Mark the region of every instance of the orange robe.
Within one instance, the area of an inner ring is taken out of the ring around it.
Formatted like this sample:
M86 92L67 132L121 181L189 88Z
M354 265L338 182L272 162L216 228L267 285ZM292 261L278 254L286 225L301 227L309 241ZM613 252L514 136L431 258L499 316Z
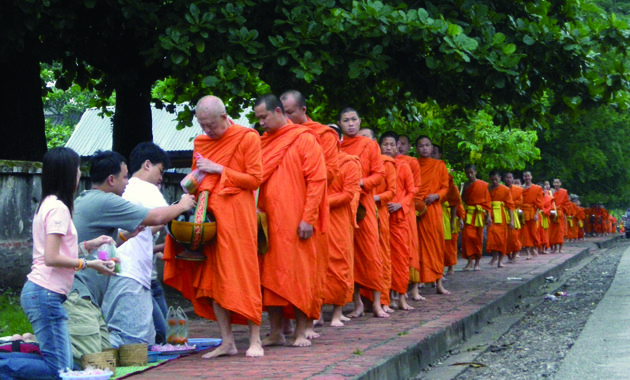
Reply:
M352 137L344 136L341 146L342 151L359 157L361 165L363 185L358 204L365 210L365 216L359 223L359 228L355 230L354 243L354 278L356 283L365 288L380 291L382 284L382 262L379 250L379 242L378 225L376 213L376 205L373 198L375 189L384 179L385 174L378 144L369 138L358 136Z
M445 220L449 223L450 235L445 234L445 249L444 266L449 267L457 264L457 244L459 232L459 223L455 222L453 227L451 226L452 212L455 211L457 217L463 219L465 215L460 194L458 189L454 184L452 175L449 174L449 188L443 204L443 214L446 210L447 215Z
M468 259L476 258L477 259L481 258L483 247L483 234L485 221L487 213L491 211L491 201L487 182L478 179L463 191L462 198L466 215L465 224L462 233L462 257Z
M544 247L550 247L549 238L549 228L551 220L551 210L556 210L555 204L552 196L548 192L543 190L543 207L541 211L540 209L538 222L539 228L539 233L540 245Z
M549 241L550 245L563 244L566 227L566 214L570 207L570 203L566 189L560 189L552 193L557 210L557 217L551 219L549 231Z
M523 202L523 215L524 223L521 232L521 241L523 247L534 247L539 245L539 235L537 232L535 217L537 213L543 206L543 192L540 186L533 184L529 187L524 187L522 192Z
M509 187L513 202L514 202L515 206L514 219L519 218L518 223L518 227L515 219L515 229L508 231L507 252L510 253L517 252L521 250L522 247L521 242L521 228L520 224L521 220L518 211L522 209L522 188L516 185L513 185Z
M338 159L339 169L338 173L328 187L328 202L330 209L330 227L328 232L329 256L326 279L324 286L324 304L343 305L351 300L354 288L353 265L353 237L356 220L351 204L354 196L360 192L361 167L357 156L352 156L340 151Z
M376 202L378 219L379 233L379 251L381 256L382 266L382 282L380 290L381 294L381 305L390 305L389 294L391 287L391 269L391 257L390 234L388 203L393 200L396 192L397 178L397 170L395 160L389 156L381 155L385 172L385 179L375 189L375 195L379 196L380 200ZM368 297L371 299L371 292Z
M400 209L390 214L390 239L391 253L392 273L391 290L402 294L406 293L409 279L410 241L410 227L408 221L408 214L413 214L415 218L413 199L415 192L415 185L411 169L408 164L398 156L396 157L397 177L396 193L392 203L400 203L401 207Z
M584 228L586 216L586 213L584 208L578 205L577 210L577 217L578 231L577 238L579 239L583 239L584 237Z
M259 194L258 206L260 210L267 213L269 236L269 250L261 259L261 281L263 289L263 306L285 306L284 318L294 318L291 305L305 313L308 318L315 319L319 317L322 300L322 289L318 289L321 277L319 272L316 233L327 231L328 211L328 203L325 197L327 184L325 160L321 148L312 132L306 127L288 123L273 134L265 133L261 139L262 145L263 179ZM298 228L301 220L313 226L314 233L310 239L299 239Z
M339 138L337 133L331 128L325 125L315 122L307 117L307 121L301 125L307 127L315 134L323 152L326 165L327 179L327 184L330 184L339 171L338 166ZM323 291L325 282L329 258L329 238L328 234L318 230L315 236L317 245L318 259L318 267L317 272L320 277L319 284L317 288ZM328 224L328 221L323 222Z
M205 318L216 320L213 308L208 299L212 299L231 312L231 323L247 324L247 319L257 324L261 324L262 304L257 248L257 228L254 192L260 184L262 177L261 148L259 136L254 130L232 124L221 138L213 139L205 135L198 136L194 142L194 152L224 166L223 174L206 175L199 187L210 192L208 209L215 217L217 224L216 237L202 248L207 260L203 262L178 260L174 257L184 249L169 236L167 236L164 252L164 283L182 292L185 298L191 300L196 314ZM193 170L197 160L193 158Z
M420 262L418 228L414 204L412 199L411 210L413 211L407 214L409 226L409 240L410 260L409 264L410 272L410 280L413 282L419 282ZM415 188L414 193L414 197L417 196L422 184L420 166L417 159L406 155L398 155L395 159L405 161L410 167L413 176Z
M492 224L488 227L487 236L486 251L490 252L493 251L499 252L504 256L508 253L507 248L507 242L509 230L509 225L510 219L509 210L514 210L514 203L511 194L510 189L503 185L499 184L496 188L489 190L490 197L492 202Z
M567 216L566 214L567 222L567 230L566 237L569 239L577 239L578 227L577 220L577 216L576 218L578 212L576 204L570 201L570 205L567 210Z
M420 271L419 275L421 283L426 283L433 282L442 278L444 267L444 256L445 244L443 226L441 201L443 201L448 191L448 171L443 161L430 158L418 158L419 165L420 163L422 183L420 190L416 194L417 201L424 201L429 194L438 194L439 199L426 206L426 211L420 218L418 222L418 233L420 252Z

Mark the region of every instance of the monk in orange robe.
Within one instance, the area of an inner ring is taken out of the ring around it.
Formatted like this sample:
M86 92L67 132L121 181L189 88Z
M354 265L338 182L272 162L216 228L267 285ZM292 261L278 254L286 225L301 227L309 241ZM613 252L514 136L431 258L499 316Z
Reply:
M490 212L492 208L490 195L488 189L488 183L476 178L476 169L474 165L468 164L465 168L465 173L468 180L464 185L462 194L462 198L466 214L464 228L462 232L462 257L469 260L464 270L473 269L473 258L474 260L474 271L480 270L479 263L482 255L483 247L483 237L484 225L490 226L492 223Z
M361 168L359 158L339 151L338 157L339 169L338 173L328 187L328 202L330 209L330 227L328 232L329 240L329 259L326 278L324 285L324 304L333 304L333 311L331 323L332 327L344 327L342 312L342 307L351 300L354 288L353 265L353 237L356 224L356 211L352 207L352 201L360 193Z
M522 188L514 184L514 180L513 173L509 172L504 174L504 182L510 191L515 206L513 223L514 221L514 229L508 231L507 248L507 255L510 262L514 262L518 253L522 248L520 239L521 231L522 205Z
M553 181L553 196L556 207L557 214L553 217L551 219L549 234L550 244L552 248L551 253L557 252L562 253L562 247L564 239L566 224L566 214L570 206L570 202L567 191L561 188L561 182L557 177Z
M426 136L420 136L416 141L416 145L419 156L418 160L421 170L422 185L420 190L416 193L415 200L420 207L425 206L426 210L420 217L418 223L418 229L420 252L420 282L425 283L435 282L437 294L451 294L443 286L444 259L445 245L441 202L443 201L448 191L448 171L443 161L431 158L433 147L430 139Z
M344 108L339 115L339 124L344 134L341 146L342 151L359 157L362 169L361 190L359 201L359 209L357 214L359 229L355 230L354 243L354 268L355 290L353 296L354 310L347 316L355 318L364 314L364 308L360 295L360 287L364 287L372 292L374 316L384 318L390 317L381 307L381 297L383 265L379 248L379 239L378 224L374 199L375 189L384 179L385 173L379 147L376 141L358 135L360 128L361 120L357 111L351 108Z
M254 192L260 184L262 177L261 146L258 134L252 129L233 124L227 117L224 105L218 97L206 96L199 101L196 107L196 116L205 134L198 136L194 141L193 168L207 173L197 192L209 191L208 212L212 213L217 223L216 237L202 248L206 259L202 263L174 259L176 255L184 249L168 235L166 239L164 254L164 283L178 290L192 302L196 314L218 321L223 343L215 350L202 356L208 358L226 355L235 355L237 351L230 323L248 324L250 329L250 346L245 356L263 356L264 352L261 345L259 329L262 313L262 301L258 263L256 212Z
M454 266L457 262L457 243L459 232L463 227L463 223L462 219L465 215L460 194L456 186L454 185L453 176L449 172L449 188L446 196L443 202L441 203L442 207L443 223L445 242L445 251L444 264L447 269L446 275L454 274ZM441 147L437 144L433 144L433 149L432 158L437 159L442 159ZM458 217L461 224L457 223Z
M537 254L533 248L539 245L539 237L537 232L536 223L538 219L538 212L543 206L543 199L542 188L532 182L532 176L530 171L524 171L523 176L524 182L522 195L523 199L523 215L524 223L522 227L522 244L527 250L527 259L531 259L532 256L537 256Z
M551 192L550 185L548 181L544 181L542 186L543 190L543 208L539 212L539 218L538 223L540 240L539 253L542 254L547 254L546 250L550 247L549 238L549 231L550 221L552 214L553 210L555 214L556 207Z
M415 209L415 202L412 200L411 212L406 215L409 226L409 249L410 253L409 272L409 287L408 294L411 299L417 301L424 299L419 292L418 286L420 279L420 263L419 242L417 220ZM415 187L414 194L414 199L420 196L419 192L422 184L420 166L417 159L404 154L397 154L396 159L406 162L409 166L412 172ZM405 147L405 144L400 144L403 139L399 141L397 148ZM418 210L417 213L422 213L427 210Z
M326 125L315 122L306 115L306 100L302 93L295 90L291 90L282 94L280 98L283 104L287 117L295 124L300 124L309 128L314 132L323 151L326 163L327 179L327 184L331 183L338 171L338 159L339 141L338 134L331 128ZM316 230L315 238L317 243L318 259L318 269L317 273L321 275L320 282L322 284L317 287L318 290L323 289L328 265L329 247L329 235ZM314 323L308 323L306 335L308 339L320 337L313 329Z
M585 208L581 207L581 202L578 197L578 199L576 199L576 203L578 211L577 212L578 234L578 238L579 240L583 240L585 235L585 230L584 230L586 218L586 212Z
M501 176L499 172L495 170L490 173L490 183L488 187L491 200L491 212L492 224L488 227L487 236L486 250L494 255L493 256L490 265L497 263L498 268L503 268L502 260L508 252L507 249L508 235L510 230L514 229L514 203L509 189L500 183Z
M262 258L261 280L263 291L263 303L269 314L271 334L263 340L263 345L275 345L284 344L284 336L282 332L282 318L296 318L294 346L310 346L312 342L306 337L307 319L315 320L319 318L322 301L322 290L315 287L322 285L316 239L312 238L318 231L326 233L329 209L326 197L327 178L324 155L315 135L309 128L295 124L286 119L282 103L273 95L265 95L255 101L254 112L261 126L265 131L261 139L262 147L263 176L258 201L258 208L267 214L269 237L269 250Z
M379 231L379 250L381 254L382 268L381 304L384 311L390 313L394 311L390 306L390 293L392 278L391 250L389 216L388 204L393 200L395 195L397 182L397 170L395 160L390 156L384 154L380 156L383 160L383 165L385 172L385 179L375 189L374 201L375 201L377 208ZM381 146L381 153L383 148Z
M398 137L395 132L387 131L382 134L380 138L381 152L389 158L394 158L396 165L396 185L395 196L387 205L386 213L380 213L379 217L389 214L390 253L391 267L391 299L390 304L392 308L399 308L404 311L414 309L406 302L406 295L409 276L409 226L406 214L413 211L413 201L415 186L411 169L405 161L397 158L397 143ZM385 161L386 169L388 161ZM383 203L383 197L379 201Z

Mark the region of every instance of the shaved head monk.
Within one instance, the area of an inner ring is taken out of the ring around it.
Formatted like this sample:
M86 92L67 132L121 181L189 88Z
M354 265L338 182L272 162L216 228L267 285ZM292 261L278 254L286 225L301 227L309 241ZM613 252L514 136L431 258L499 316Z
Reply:
M372 303L374 316L384 318L390 317L381 307L381 296L383 264L379 250L379 234L374 197L376 188L384 179L385 174L379 146L377 142L368 138L359 135L361 120L357 111L351 108L345 108L340 112L338 122L344 134L341 146L342 151L359 157L362 169L360 184L361 190L357 215L359 228L355 230L354 241L354 249L355 253L354 268L355 290L353 296L354 309L348 316L353 318L364 315L364 308L360 295L360 287L367 289L372 293Z
M315 290L321 281L316 239L312 238L317 231L326 232L328 207L326 197L327 176L324 155L312 129L287 121L281 101L275 95L266 95L256 100L254 107L255 115L265 132L261 138L262 148L263 176L258 199L258 208L267 214L269 237L269 251L262 256L261 280L263 292L263 303L269 314L271 334L263 340L263 345L281 345L286 342L282 331L282 319L296 319L294 346L310 346L311 342L306 336L307 319L318 320L322 302L322 290Z
M437 294L451 294L444 287L442 281L444 266L444 259L445 245L441 201L445 198L448 191L448 171L443 161L431 158L433 148L430 138L426 136L420 136L416 141L416 146L419 156L418 161L421 169L422 187L416 194L417 210L426 204L426 210L419 216L418 229L420 253L420 282L425 283L435 282Z
M373 130L369 128L362 128L364 129L360 129L358 135L361 136L366 137L372 140L376 140L376 136Z
M462 198L466 215L464 228L462 232L462 257L469 260L464 270L473 269L473 258L474 260L474 270L480 270L479 263L482 255L483 245L483 234L484 226L493 224L490 216L491 206L491 200L488 188L488 183L476 178L476 169L474 165L468 164L465 168L465 174L468 180L464 184L462 194Z
M515 206L514 213L514 228L508 231L507 250L507 254L509 262L514 262L518 254L522 247L520 238L521 232L521 224L523 215L522 208L522 188L518 186L514 183L514 178L513 173L508 172L504 174L503 181L510 191Z
M185 297L192 301L196 314L217 321L221 332L222 345L202 357L207 358L238 354L230 323L248 324L250 329L250 346L245 355L252 357L263 356L259 330L262 312L262 300L258 265L256 211L254 192L260 185L262 177L261 146L258 133L252 129L237 125L228 119L223 101L214 96L206 96L199 101L195 110L197 119L204 133L194 140L193 168L207 173L200 185L199 191L209 191L207 210L214 215L217 223L216 237L204 247L203 252L207 259L199 263L168 258L167 251L177 251L178 247L165 247L165 283L181 291Z
M570 208L570 202L567 190L562 188L560 179L556 178L553 181L553 197L557 210L557 214L555 218L552 218L549 230L549 237L551 248L551 253L555 253L557 252L562 253L562 248L564 240L566 225L566 215Z
M530 171L524 171L523 176L524 182L522 195L523 199L523 209L524 223L522 227L522 245L527 251L527 259L537 255L537 254L533 248L539 245L539 236L536 225L538 218L538 211L543 208L543 195L542 188L532 182L532 176Z
M295 124L300 124L312 130L317 138L317 140L323 151L326 164L327 180L327 184L331 183L338 172L338 163L339 141L338 134L332 128L314 121L307 116L307 110L305 97L299 91L291 90L282 94L280 98L288 118ZM317 272L320 276L320 285L316 288L323 291L328 263L329 249L329 240L328 235L316 229L315 239L317 243L318 259L318 270ZM307 338L314 338L319 336L313 329L313 323L307 323Z
M411 142L410 137L406 135L400 134L399 137L397 145L397 149L399 154L408 156L411 146Z
M398 137L395 132L387 131L381 135L380 140L381 153L394 159L396 163L396 188L394 198L387 203L387 212L389 216L390 249L391 265L391 300L390 305L394 308L398 307L402 310L409 310L414 309L407 302L405 295L407 291L409 276L410 248L409 239L410 230L407 215L414 212L413 198L415 193L415 185L410 167L404 160L398 159L397 147Z
M490 183L488 187L491 199L491 204L492 208L491 213L492 223L487 231L487 239L486 250L493 255L490 265L493 265L496 261L498 269L504 267L503 260L507 253L507 244L509 231L514 228L514 203L509 189L500 183L501 176L499 172L495 170L490 173Z

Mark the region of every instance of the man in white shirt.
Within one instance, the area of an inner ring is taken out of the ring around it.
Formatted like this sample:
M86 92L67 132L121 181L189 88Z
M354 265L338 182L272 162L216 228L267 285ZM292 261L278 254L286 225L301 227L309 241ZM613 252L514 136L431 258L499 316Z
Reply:
M121 231L121 239L126 241L116 250L121 262L121 272L110 280L103 302L102 310L110 332L110 342L115 348L123 344L138 343L155 344L155 331L152 314L153 310L153 303L151 291L151 279L154 251L152 228L144 228L128 239L129 232ZM150 209L167 206L167 203L159 189L163 172L169 164L168 155L154 143L146 142L140 144L132 151L130 161L130 172L134 174L129 180L122 197L129 202Z

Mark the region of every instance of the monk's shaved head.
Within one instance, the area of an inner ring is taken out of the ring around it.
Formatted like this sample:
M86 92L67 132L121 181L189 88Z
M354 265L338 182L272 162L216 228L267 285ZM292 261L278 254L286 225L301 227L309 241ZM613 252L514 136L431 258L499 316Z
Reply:
M221 115L226 114L226 108L224 104L221 99L212 95L208 95L210 96L205 96L200 99L197 104L195 110L196 115L199 115L201 113L216 115L220 116Z
M308 118L306 114L306 107L305 103L306 101L303 95L299 91L295 90L291 90L284 93L279 97L283 105L286 116L295 124L302 124L307 122Z
M285 92L280 96L280 100L284 101L288 99L290 97L294 99L297 107L306 107L306 99L302 93L296 90L289 90Z

